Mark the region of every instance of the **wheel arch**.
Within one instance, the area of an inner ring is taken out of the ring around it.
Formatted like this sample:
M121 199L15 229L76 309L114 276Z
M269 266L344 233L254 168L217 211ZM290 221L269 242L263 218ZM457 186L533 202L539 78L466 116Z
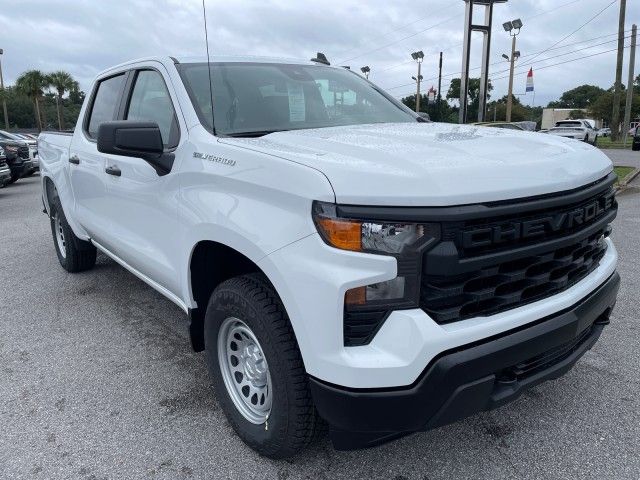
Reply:
M237 276L252 273L260 273L266 278L277 293L276 289L266 273L258 266L257 259L253 259L248 255L224 243L211 240L200 240L192 246L188 267L188 287L190 295L194 302L192 307L188 310L190 322L189 332L192 345L195 351L204 351L204 318L208 302L213 291L220 283Z

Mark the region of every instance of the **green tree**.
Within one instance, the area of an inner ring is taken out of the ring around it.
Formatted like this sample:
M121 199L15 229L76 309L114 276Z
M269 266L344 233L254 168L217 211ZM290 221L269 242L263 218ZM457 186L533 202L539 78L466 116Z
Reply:
M420 111L428 113L432 121L445 122L449 119L451 108L447 101L441 98L439 105L437 101L432 104L428 103L428 94L421 94L420 105ZM411 95L401 99L402 103L415 112L416 100L416 95Z
M585 113L583 110L579 109L574 109L569 112L569 119L580 119L584 118L585 114Z
M468 87L468 96L469 104L467 110L467 117L469 120L477 118L479 105L480 85L480 78L469 78ZM459 100L460 96L460 92L461 78L452 78L446 97L446 99ZM488 92L493 91L493 86L490 81L488 87ZM487 102L491 96L489 94L487 100Z
M32 100L35 108L34 110L37 128L41 131L42 129L42 123L40 113L39 99L42 97L44 88L47 86L47 81L45 76L40 70L30 70L21 74L16 80L15 88L18 92L26 96Z
M605 91L605 90L597 86L585 84L564 92L561 96L559 102L552 102L554 108L568 108L577 109L586 108L598 99Z
M596 119L602 119L605 123L609 124L611 120L613 105L613 91L607 91L602 95L589 107L588 112L590 116ZM640 114L640 94L634 94L632 98L631 119L639 118ZM624 91L620 99L620 108L621 116L623 119L625 112L626 94Z
M64 130L65 126L64 117L62 113L63 103L63 97L66 92L70 92L78 89L78 82L76 82L70 74L64 71L56 71L46 76L46 81L48 85L56 90L57 96L56 101L58 124L60 130Z

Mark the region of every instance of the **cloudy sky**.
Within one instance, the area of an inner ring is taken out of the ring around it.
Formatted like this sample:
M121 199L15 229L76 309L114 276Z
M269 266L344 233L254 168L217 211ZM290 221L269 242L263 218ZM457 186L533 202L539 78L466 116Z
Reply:
M411 77L417 68L409 56L412 51L423 50L426 56L423 66L424 89L437 84L437 55L444 51L443 92L447 89L450 78L458 76L461 66L464 5L462 0L226 0L206 0L211 52L219 54L254 54L309 59L317 51L323 51L332 63L345 64L357 68L367 64L371 69L370 79L398 97L412 93ZM2 60L5 83L11 84L22 71L35 68L46 72L61 69L68 71L80 82L82 89L87 90L94 75L105 68L129 59L152 55L205 55L201 0L2 0L0 12L0 48L4 49ZM533 66L535 76L536 104L544 104L559 97L563 91L584 83L595 84L607 88L614 83L615 55L619 0L511 0L495 7L490 76L495 88L492 97L497 98L506 94L508 80L504 71L509 67L500 54L510 52L510 38L500 25L506 20L521 18L525 23L517 43L522 55L516 71L515 93L524 92L526 71ZM629 0L626 27L630 31L632 22L640 22L640 0ZM471 60L472 69L480 64L481 35L477 34ZM529 95L519 98L529 105L533 98ZM625 82L629 50L625 51Z

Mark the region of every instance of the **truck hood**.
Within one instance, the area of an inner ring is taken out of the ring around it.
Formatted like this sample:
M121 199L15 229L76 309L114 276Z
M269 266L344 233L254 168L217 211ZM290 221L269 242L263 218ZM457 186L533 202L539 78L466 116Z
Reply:
M338 203L351 204L412 206L434 206L457 205L528 197L577 188L606 176L612 169L611 161L602 152L582 142L533 132L449 124L417 123L362 125L276 132L259 138L223 138L223 142L278 156L319 170L324 173L332 185Z

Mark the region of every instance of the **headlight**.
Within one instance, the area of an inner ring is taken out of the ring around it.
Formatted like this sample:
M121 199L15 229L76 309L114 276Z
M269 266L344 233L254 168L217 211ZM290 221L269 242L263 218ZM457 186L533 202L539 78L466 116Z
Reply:
M315 201L313 205L313 218L319 233L326 243L336 248L354 251L402 256L418 249L424 241L439 235L439 224L425 224L369 221L362 219L342 218L338 217L335 204Z
M345 308L348 313L385 307L404 308L414 308L418 306L419 283L422 253L426 247L440 237L440 225L433 223L408 223L392 221L373 221L362 218L346 218L339 216L335 204L315 201L313 205L313 219L320 235L327 244L333 247L345 250L393 256L398 260L398 274L396 278L382 282L358 287L347 291L345 297Z

